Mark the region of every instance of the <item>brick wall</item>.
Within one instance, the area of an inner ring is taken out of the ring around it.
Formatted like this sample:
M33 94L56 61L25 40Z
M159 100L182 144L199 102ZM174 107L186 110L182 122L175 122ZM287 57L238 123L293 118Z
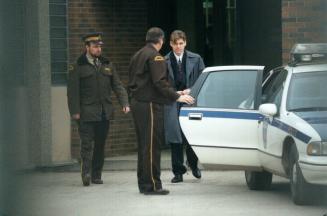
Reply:
M327 27L326 23L327 19L327 0L282 0L282 37L283 59L283 63L288 62L289 58L289 54L290 50L295 43L325 42L327 42Z
M103 39L105 44L103 50L104 56L108 57L116 65L120 78L126 87L127 81L127 73L129 61L132 54L144 45L145 33L147 29L147 15L146 0L90 0L86 1L78 0L68 0L69 40L69 62L73 63L83 51L83 46L80 39L82 35L88 32L100 31L104 33ZM106 145L105 155L109 156L121 154L136 150L136 137L131 114L125 115L120 111L120 107L114 95L113 97L114 105L116 110L115 115L115 120L112 120L109 135ZM72 125L72 158L79 158L79 137L76 126L73 122Z

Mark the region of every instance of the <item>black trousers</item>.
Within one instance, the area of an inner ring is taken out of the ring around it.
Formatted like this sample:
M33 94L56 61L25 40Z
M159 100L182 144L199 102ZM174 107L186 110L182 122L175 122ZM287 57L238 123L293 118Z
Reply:
M106 138L108 134L109 128L109 120L101 120L103 121L91 122L87 122L79 121L79 132L81 140L81 153L80 151L82 162L82 171L83 171L82 175L85 175L87 173L91 173L93 179L101 179L101 176L104 163L104 149Z
M197 156L187 141L184 135L182 134L183 139L183 143L172 143L171 146L171 150L172 170L174 174L175 175L181 175L185 173L187 169L184 165L184 152L183 150L185 146L185 151L188 164L192 170L197 169L198 163L198 158Z
M181 130L182 139L182 143L171 143L171 152L172 170L175 176L176 175L181 175L185 173L187 169L184 165L184 152L183 150L185 146L185 151L187 159L188 164L192 170L197 169L198 163L198 158L197 156L189 144L185 136ZM177 103L177 111L179 116L180 110L183 105L182 103Z
M140 192L150 191L157 190L162 188L162 184L160 178L161 171L160 168L161 146L164 142L163 108L164 105L150 102L142 102L132 99L131 104L131 109L134 120L137 137L138 147L138 154L137 171L138 185Z

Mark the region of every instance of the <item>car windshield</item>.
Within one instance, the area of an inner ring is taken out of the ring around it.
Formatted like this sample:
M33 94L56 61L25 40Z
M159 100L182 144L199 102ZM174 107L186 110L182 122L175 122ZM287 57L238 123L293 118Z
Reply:
M296 112L315 111L323 111L327 110L327 90L326 86L327 80L327 71L322 72L315 72L303 73L293 74L288 95L287 110Z

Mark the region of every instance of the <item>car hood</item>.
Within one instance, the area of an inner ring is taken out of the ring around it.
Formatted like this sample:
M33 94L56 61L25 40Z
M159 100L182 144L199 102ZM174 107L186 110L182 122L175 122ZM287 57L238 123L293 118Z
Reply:
M320 136L322 140L327 141L327 111L323 111L319 112L315 111L316 112L296 112L295 114L297 115L313 127L317 132Z

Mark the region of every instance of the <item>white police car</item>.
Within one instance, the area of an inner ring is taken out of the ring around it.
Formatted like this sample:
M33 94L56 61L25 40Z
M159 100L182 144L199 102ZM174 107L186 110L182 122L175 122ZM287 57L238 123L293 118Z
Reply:
M180 114L180 124L187 139L199 158L204 167L217 167L221 169L238 169L245 170L245 176L248 187L255 190L269 189L272 181L272 174L290 178L292 198L296 204L305 204L308 200L307 192L311 189L312 185L327 185L327 57L327 44L298 44L292 50L292 60L288 65L274 69L263 78L263 66L232 66L210 67L205 69L193 87L191 93L196 99L196 104L190 107L182 107Z

